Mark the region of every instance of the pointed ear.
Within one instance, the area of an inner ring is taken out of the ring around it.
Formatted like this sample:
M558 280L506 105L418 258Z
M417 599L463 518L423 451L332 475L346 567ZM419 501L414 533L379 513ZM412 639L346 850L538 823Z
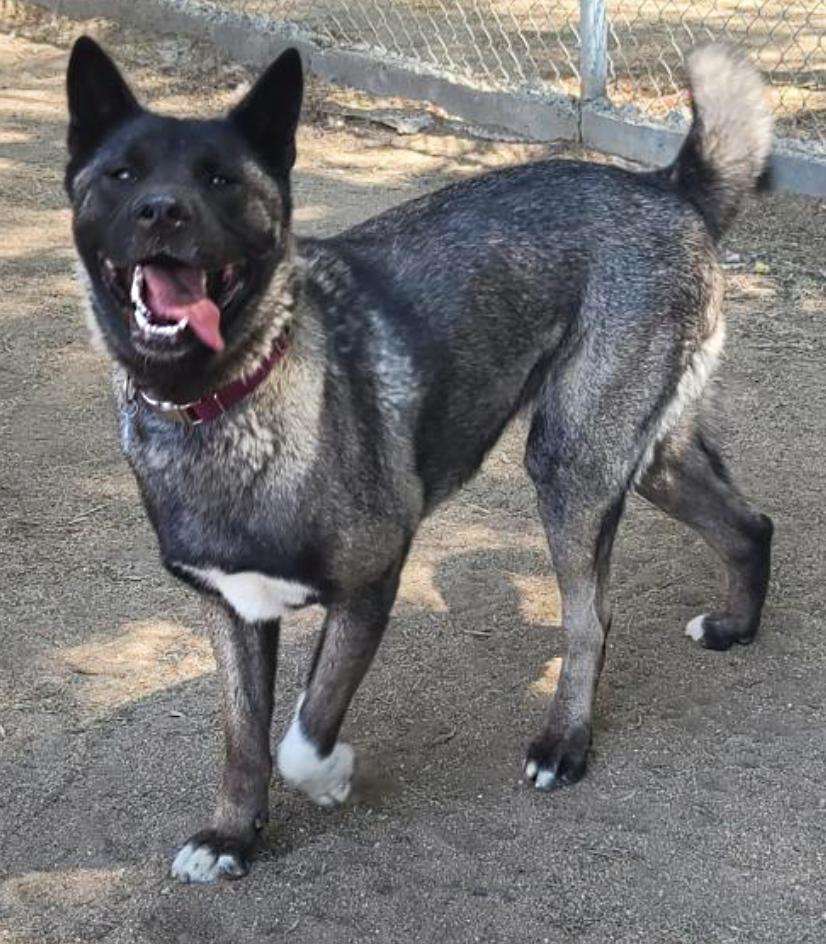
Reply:
M268 170L276 176L287 176L296 159L295 136L300 114L303 94L303 73L301 57L297 50L292 48L287 50L268 68L238 105L229 113L229 119L242 134L263 161Z
M94 40L85 36L78 39L73 46L67 72L67 86L69 113L68 148L71 158L76 159L82 157L96 147L108 133L128 118L138 115L142 110L128 86L112 61Z

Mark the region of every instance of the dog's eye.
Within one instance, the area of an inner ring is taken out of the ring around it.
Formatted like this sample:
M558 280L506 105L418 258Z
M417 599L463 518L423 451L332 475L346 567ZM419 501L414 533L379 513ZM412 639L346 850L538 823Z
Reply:
M228 186L231 182L229 178L222 174L218 173L213 173L209 178L209 186L218 188Z
M130 168L126 167L119 167L110 172L110 176L114 179L123 182L131 182L135 180L136 176Z

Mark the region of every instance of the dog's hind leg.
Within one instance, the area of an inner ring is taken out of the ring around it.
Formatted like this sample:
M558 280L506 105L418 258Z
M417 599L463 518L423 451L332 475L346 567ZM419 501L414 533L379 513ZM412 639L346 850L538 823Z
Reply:
M525 772L538 788L547 789L576 782L584 775L591 738L592 703L604 655L604 646L611 619L608 586L611 554L616 531L622 514L628 479L606 477L607 469L567 461L547 447L555 434L548 425L548 415L539 414L534 420L528 446L526 465L537 489L541 515L548 538L562 602L562 618L568 646L555 695L549 705L544 729L528 748Z
M770 571L770 552L773 528L770 518L756 511L737 489L708 432L693 422L683 425L657 447L652 465L637 486L639 493L662 510L696 530L724 561L728 575L727 602L724 611L699 616L689 622L685 632L708 649L725 650L735 643L750 643L756 635L767 590Z
M608 317L599 305L582 313L581 322L585 329L575 338L539 396L528 439L524 463L537 491L540 514L548 539L562 603L562 618L567 644L556 692L548 707L544 728L528 749L525 772L538 788L547 789L576 782L584 775L591 738L593 700L604 657L605 640L612 619L608 588L613 544L628 490L671 410L687 363L679 322L662 316L636 317L630 312L615 311Z
M349 797L354 766L354 753L350 745L338 742L338 735L350 702L373 659L385 630L396 594L402 563L400 559L379 581L348 594L347 598L331 605L328 610L306 688L299 700L292 723L278 747L277 758L279 772L289 784L301 790L320 806L332 806L343 802Z
M279 622L247 623L236 617L226 617L222 614L213 631L213 645L222 685L224 708L225 760L219 799L211 826L190 838L176 855L171 870L172 876L184 882L209 882L219 878L239 878L248 873L257 837L268 820L268 790L272 767L270 744L270 732L279 628Z

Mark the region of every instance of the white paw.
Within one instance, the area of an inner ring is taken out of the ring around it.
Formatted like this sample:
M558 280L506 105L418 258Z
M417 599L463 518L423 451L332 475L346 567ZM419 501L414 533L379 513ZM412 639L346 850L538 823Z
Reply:
M536 761L532 760L527 762L525 769L525 774L528 780L533 782L535 788L541 790L547 790L554 786L556 781L556 776L554 772L544 768L540 768Z
M278 768L283 778L291 785L299 789L320 806L329 807L344 803L350 794L354 763L354 751L348 744L337 743L329 755L322 758L316 746L305 736L297 715L278 747L277 758Z
M689 637L696 642L700 642L703 640L704 634L703 622L708 614L703 614L692 619L686 626L685 631L685 635Z
M173 861L170 872L172 877L184 883L209 883L221 878L240 878L247 874L250 866L241 860L236 852L220 851L220 844L206 840L202 842L194 840L185 844L179 851Z

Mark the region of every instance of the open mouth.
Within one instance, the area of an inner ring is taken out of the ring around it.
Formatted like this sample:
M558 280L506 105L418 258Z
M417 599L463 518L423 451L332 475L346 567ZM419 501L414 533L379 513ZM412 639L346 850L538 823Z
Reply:
M104 278L113 295L129 313L132 329L143 342L156 346L175 346L194 335L199 341L216 352L223 350L224 342L221 332L221 316L243 288L245 267L239 264L227 264L215 271L188 265L167 257L157 257L129 267L117 267L109 258L103 261Z

